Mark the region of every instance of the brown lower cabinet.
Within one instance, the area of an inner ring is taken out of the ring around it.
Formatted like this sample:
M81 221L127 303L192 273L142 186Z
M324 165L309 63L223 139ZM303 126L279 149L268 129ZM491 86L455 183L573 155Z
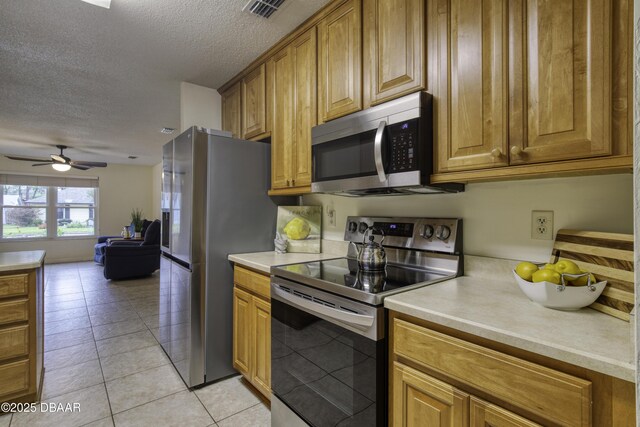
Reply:
M38 401L42 390L43 366L43 298L44 266L28 270L0 272L0 402L18 402L29 403Z
M270 277L237 265L234 270L233 325L233 366L259 391L269 400L271 396L271 330Z
M520 350L394 312L390 312L390 426L536 426L540 425L585 426L635 426L635 384Z

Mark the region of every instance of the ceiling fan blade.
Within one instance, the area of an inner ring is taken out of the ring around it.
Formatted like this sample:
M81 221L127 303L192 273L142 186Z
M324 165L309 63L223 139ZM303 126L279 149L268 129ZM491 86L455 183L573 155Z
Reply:
M73 168L81 170L87 170L91 168L89 167L81 166L74 164L69 165Z
M33 166L39 166L50 165L54 163L55 162L48 162L44 163L37 163L31 165Z
M80 166L95 167L107 167L107 163L103 162L80 161L72 161L69 163L73 166L76 165Z
M50 159L32 158L27 157L9 156L4 156L6 157L13 160L25 161L36 162L50 162Z

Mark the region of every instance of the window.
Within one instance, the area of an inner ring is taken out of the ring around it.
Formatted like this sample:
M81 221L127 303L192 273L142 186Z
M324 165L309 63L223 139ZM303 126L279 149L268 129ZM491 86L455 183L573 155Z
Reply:
M47 213L47 187L22 185L4 185L2 189L2 238L6 239L47 237L47 227L46 223Z
M57 232L58 236L83 236L95 234L93 214L93 210L95 205L95 188L83 188L57 187L57 209L58 213ZM62 218L59 216L62 211Z
M2 218L0 229L0 239L7 240L13 239L66 238L76 236L94 236L96 232L97 179L67 178L40 176L5 174L0 173L0 207Z

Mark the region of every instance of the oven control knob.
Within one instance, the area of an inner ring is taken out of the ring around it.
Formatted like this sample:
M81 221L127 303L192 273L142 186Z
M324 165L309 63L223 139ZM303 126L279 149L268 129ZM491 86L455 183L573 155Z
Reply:
M421 234L423 238L428 239L432 238L434 233L434 229L432 225L426 224L424 226Z
M348 225L348 231L352 233L353 233L357 231L358 224L356 222L352 221L350 221Z
M435 231L436 237L440 240L444 241L448 239L451 235L451 231L449 227L445 225L438 225Z
M359 225L358 229L359 233L363 233L370 227L364 222L360 222Z

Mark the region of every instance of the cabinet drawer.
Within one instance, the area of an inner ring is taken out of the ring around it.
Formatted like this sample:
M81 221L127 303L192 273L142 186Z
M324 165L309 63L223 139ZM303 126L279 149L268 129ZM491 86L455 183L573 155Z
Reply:
M12 395L29 389L29 359L4 365L0 365L0 401L2 401L2 397Z
M20 300L5 302L0 303L0 324L5 324L15 322L28 320L29 307L28 306L28 299L22 299Z
M395 354L422 365L434 371L502 400L510 403L548 420L562 425L581 426L591 425L591 382L449 336L428 329L396 318L393 325L394 347Z
M8 328L0 330L0 360L7 359L24 355L28 355L29 349L29 325L20 325L20 326Z
M234 283L257 294L270 299L270 276L263 275L241 267L236 266L234 270Z
M28 274L21 274L17 275L4 276L0 277L0 297L8 297L26 295L28 294Z

